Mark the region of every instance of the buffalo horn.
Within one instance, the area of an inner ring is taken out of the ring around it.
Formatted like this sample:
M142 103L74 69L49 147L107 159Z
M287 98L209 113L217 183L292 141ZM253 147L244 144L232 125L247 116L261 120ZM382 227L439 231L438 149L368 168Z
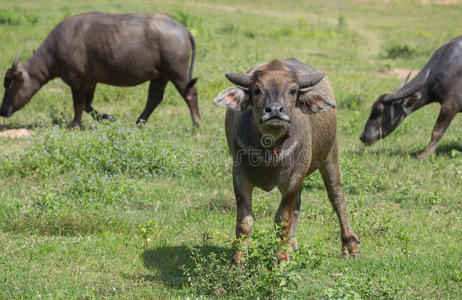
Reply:
M398 90L397 92L388 94L384 99L385 102L390 102L401 99L405 98L415 93L424 86L429 75L430 71L430 68L426 73L424 77L417 83L407 88L408 89Z
M249 74L240 74L232 73L228 73L224 75L229 81L237 85L242 87L247 88L250 86L251 80L251 75Z
M298 79L299 88L301 89L310 87L315 85L321 81L324 78L325 74L324 72L315 72L306 75L300 76Z
M17 54L12 66L12 69L16 69L18 65L19 61L20 54L20 50L18 50Z

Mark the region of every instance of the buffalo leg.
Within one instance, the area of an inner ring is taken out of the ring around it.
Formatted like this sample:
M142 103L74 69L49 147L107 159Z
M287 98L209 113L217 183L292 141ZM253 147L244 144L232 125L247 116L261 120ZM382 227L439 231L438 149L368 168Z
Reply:
M341 230L342 252L343 256L346 257L350 254L354 255L359 254L358 243L359 245L359 240L349 225L346 215L345 199L341 188L339 164L338 163L338 152L337 147L334 147L326 160L322 164L320 168L321 175L323 179L328 195L328 197L338 217Z
M194 84L196 80L194 79L190 81L182 80L176 80L172 79L172 82L185 101L188 106L190 113L192 119L195 126L199 127L201 125L200 112L199 114L197 90Z
M443 136L449 125L457 113L458 109L447 107L443 105L441 107L440 113L437 120L432 132L431 136L431 140L426 148L418 157L418 159L423 159L430 155L434 153L436 149L438 143Z
M280 190L282 195L282 199L278 209L274 220L277 225L282 227L281 238L283 241L287 241L289 245L287 249L285 249L281 252L276 253L277 261L289 261L288 252L294 251L296 247L296 242L295 238L291 238L291 235L295 233L296 227L298 221L298 217L300 210L300 206L301 200L300 196L301 190L301 179L300 182L295 185L288 188L280 187Z
M236 199L237 213L236 230L236 237L237 241L243 239L244 247L247 248L249 240L253 230L252 203L252 192L254 187L250 184L240 172L237 168L233 168L233 183L234 191ZM243 253L241 249L237 249L235 253L233 259L232 266L241 262Z
M150 81L150 83L147 101L145 108L140 116L136 122L136 124L142 123L146 122L153 111L158 105L162 101L164 93L168 80L164 78L160 78L158 79L154 79Z
M98 121L105 120L114 120L113 116L103 113L101 113L97 111L92 107L92 103L96 86L96 84L88 86L85 90L85 111L91 115L93 119Z
M295 205L293 210L292 219L290 227L289 238L288 243L291 245L292 249L290 250L296 251L298 247L297 240L295 236L296 232L296 228L298 223L298 218L300 214L301 202L301 195L302 191L300 188L300 190L297 201Z
M71 87L73 99L74 109L74 118L71 124L71 128L76 129L80 128L81 127L81 123L82 113L84 109L85 103L85 94L84 89L80 87L76 88L77 87Z

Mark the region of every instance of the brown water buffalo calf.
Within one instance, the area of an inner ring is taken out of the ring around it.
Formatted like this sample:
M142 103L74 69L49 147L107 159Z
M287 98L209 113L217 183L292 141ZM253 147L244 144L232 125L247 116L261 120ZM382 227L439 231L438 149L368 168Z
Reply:
M97 82L117 86L134 86L149 80L150 84L146 107L136 122L146 122L152 112L162 100L166 84L171 81L187 103L195 126L201 124L197 100L197 91L194 85L197 79L192 79L195 51L195 41L190 32L182 25L167 15L161 14L132 14L114 15L97 12L92 12L73 16L58 24L34 53L23 65L18 66L19 52L12 66L6 73L4 81L5 93L0 111L1 116L8 117L28 103L34 94L51 79L58 77L71 87L75 113L72 127L80 127L83 109L97 119L111 117L93 110L92 102Z
M359 241L348 223L345 210L345 200L341 188L339 166L338 162L337 121L333 91L325 74L295 59L276 60L253 67L245 74L226 74L227 79L238 86L225 89L214 100L214 104L227 107L225 126L227 141L233 156L233 183L237 206L236 238L250 237L253 228L252 205L252 192L255 186L269 192L276 186L283 196L275 217L275 222L283 227L281 238L291 244L287 250L276 255L281 262L289 259L287 251L297 250L297 242L294 236L300 211L302 184L304 178L319 169L325 184L329 198L339 218L341 232L342 252L344 256L359 254L358 245ZM236 251L232 262L237 263L242 259L242 251Z

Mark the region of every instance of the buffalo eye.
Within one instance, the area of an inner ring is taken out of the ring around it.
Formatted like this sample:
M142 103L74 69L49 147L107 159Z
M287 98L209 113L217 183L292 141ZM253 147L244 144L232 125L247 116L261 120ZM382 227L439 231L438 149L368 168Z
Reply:
M297 94L297 90L296 89L292 89L288 92L293 96L295 96Z
M7 89L10 87L11 83L11 79L7 77L5 77L4 84L4 88Z
M255 96L261 94L261 90L257 87L253 90L253 93Z

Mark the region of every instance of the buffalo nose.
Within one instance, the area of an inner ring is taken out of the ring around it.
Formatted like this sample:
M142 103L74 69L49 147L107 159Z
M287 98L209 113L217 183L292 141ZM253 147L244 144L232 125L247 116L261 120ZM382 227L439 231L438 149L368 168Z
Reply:
M8 115L8 111L2 107L0 110L0 116L5 117Z
M360 136L360 140L361 142L365 142L365 133L363 132Z
M281 103L277 102L271 102L264 108L264 112L272 115L287 114L287 112L285 108Z

